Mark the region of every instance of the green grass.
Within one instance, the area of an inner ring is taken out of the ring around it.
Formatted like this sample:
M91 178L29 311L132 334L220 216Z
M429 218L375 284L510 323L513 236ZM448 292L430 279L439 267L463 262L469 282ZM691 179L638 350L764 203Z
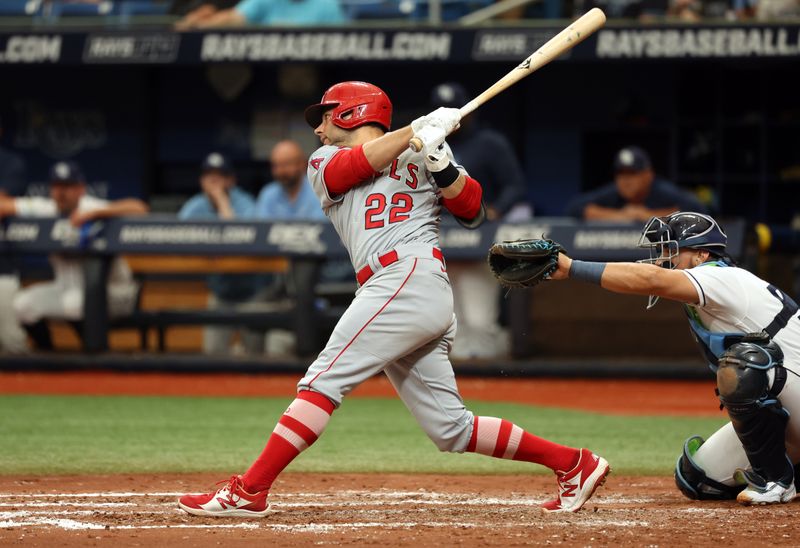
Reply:
M145 472L243 471L260 452L274 425L291 399L261 398L126 397L50 396L1 396L0 401L0 474L43 474ZM290 470L325 472L401 472L500 473L545 472L542 467L473 455L441 454L422 432L399 400L352 398L337 410L323 437L292 464ZM685 438L695 433L707 437L723 423L723 419L658 417L622 417L504 403L468 402L471 410L477 414L503 417L538 435L563 444L589 447L609 459L617 474L670 474Z

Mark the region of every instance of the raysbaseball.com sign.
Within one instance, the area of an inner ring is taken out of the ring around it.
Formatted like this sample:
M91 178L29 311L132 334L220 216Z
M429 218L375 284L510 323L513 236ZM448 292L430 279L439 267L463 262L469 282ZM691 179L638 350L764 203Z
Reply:
M800 52L797 29L791 32L787 28L777 27L754 27L749 28L653 29L648 30L628 29L616 30L607 28L598 32L595 53L598 58L673 58L760 57L797 56Z

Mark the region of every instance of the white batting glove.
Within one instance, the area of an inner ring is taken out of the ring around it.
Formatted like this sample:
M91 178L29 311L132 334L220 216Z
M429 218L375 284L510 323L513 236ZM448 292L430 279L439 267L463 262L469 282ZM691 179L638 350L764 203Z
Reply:
M451 162L445 147L444 142L443 142L434 149L423 149L423 152L426 166L431 173L440 172L449 166Z
M446 135L445 131L441 128L431 125L424 125L415 133L415 137L419 139L422 143L422 151L434 151L445 142Z
M433 125L439 127L445 131L447 135L459 127L461 118L460 110L457 108L452 108L440 107L422 118L425 118L426 125Z
M428 120L428 116L422 116L412 121L410 125L415 135L426 125L431 125Z

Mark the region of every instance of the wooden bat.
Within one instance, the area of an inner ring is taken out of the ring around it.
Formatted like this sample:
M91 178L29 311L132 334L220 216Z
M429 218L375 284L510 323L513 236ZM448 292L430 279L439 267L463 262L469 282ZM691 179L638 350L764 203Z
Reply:
M535 71L544 66L575 46L604 25L606 17L602 10L598 8L593 8L549 40L516 67L479 95L460 108L461 118L465 117L492 98ZM409 143L409 147L416 152L422 149L423 143L419 138L413 137Z

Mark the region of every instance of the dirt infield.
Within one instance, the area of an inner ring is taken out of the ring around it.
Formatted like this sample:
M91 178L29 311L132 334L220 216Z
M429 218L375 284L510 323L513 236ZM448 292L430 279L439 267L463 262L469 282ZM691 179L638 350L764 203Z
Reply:
M271 515L259 520L195 518L177 509L176 498L181 492L208 489L218 477L201 476L109 476L18 479L0 478L0 546L147 546L182 545L203 546L254 545L507 546L536 545L595 546L752 546L756 545L797 546L800 541L799 502L778 507L744 508L732 503L691 504L675 490L669 477L613 477L578 514L544 514L536 507L555 491L555 481L541 476L417 476L285 474L273 488Z
M543 514L537 506L556 492L555 480L544 476L355 475L287 474L279 477L271 496L273 513L261 520L195 518L182 513L175 504L180 493L210 490L223 477L206 475L136 475L75 477L0 477L0 546L205 546L250 545L510 546L533 545L600 546L800 546L800 502L775 507L743 508L732 502L694 503L681 496L670 477L611 477L582 511L576 514ZM459 385L465 398L512 401L622 414L718 415L711 383L703 382L635 381L586 381L460 378ZM1 373L0 393L97 394L146 394L292 397L296 378L291 376L114 374L101 373L33 374ZM353 396L394 397L393 390L384 379L375 379L359 387Z

